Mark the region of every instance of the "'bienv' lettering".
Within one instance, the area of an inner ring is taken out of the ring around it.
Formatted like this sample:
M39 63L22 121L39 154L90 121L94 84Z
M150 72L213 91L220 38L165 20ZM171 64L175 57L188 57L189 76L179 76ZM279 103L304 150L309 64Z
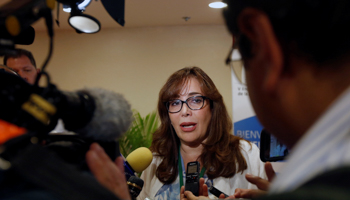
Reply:
M260 132L256 130L255 131L251 130L237 130L237 136L247 139L260 139Z

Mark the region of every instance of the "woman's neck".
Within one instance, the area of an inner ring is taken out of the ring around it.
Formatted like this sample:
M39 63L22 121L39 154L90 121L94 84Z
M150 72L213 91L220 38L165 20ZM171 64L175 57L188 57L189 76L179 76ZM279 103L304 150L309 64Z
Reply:
M203 147L201 144L197 146L191 146L181 143L180 150L181 154L184 164L185 170L187 170L187 164L190 162L197 161L201 162L200 163L202 169L202 163L200 159L198 159L202 152L203 148Z

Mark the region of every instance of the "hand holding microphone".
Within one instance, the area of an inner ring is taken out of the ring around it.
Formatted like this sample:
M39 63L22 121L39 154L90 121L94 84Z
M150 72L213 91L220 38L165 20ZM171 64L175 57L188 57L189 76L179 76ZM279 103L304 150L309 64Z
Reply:
M148 167L151 162L153 157L151 152L148 148L142 147L135 150L127 156L126 161L121 157L118 157L114 164L110 159L103 150L98 144L92 144L90 149L86 155L86 160L89 167L91 171L99 182L104 186L116 194L122 199L130 199L130 193L132 198L132 199L136 199L142 189L143 185L143 180L133 175L136 172L141 172ZM126 180L127 175L131 176ZM129 171L124 171L124 169Z
M90 148L86 155L86 161L92 173L99 183L111 191L117 196L121 199L125 199L126 200L131 199L130 196L129 191L124 174L124 169L123 158L121 157L116 158L115 162L112 161L98 144L93 143Z
M136 176L135 177L135 172L140 173L146 169L150 164L152 161L153 157L152 153L148 148L144 147L139 147L128 155L124 161L123 166L124 164L125 175L129 189L130 194L132 198L133 199L137 199L136 198L140 193L142 189L144 184L143 180Z
M205 179L204 178L200 178L199 181L199 186L200 184L199 191L199 196L195 196L191 191L185 191L185 187L183 185L180 191L180 199L182 200L186 200L205 199L211 199L207 196L209 196L209 192L218 198L223 199L229 197L229 196L213 186L213 183L209 180L205 181Z

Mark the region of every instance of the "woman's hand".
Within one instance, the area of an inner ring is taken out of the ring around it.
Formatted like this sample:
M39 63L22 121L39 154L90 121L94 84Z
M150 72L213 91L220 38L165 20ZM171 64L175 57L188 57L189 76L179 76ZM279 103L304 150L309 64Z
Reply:
M89 151L86 154L86 161L91 171L99 183L108 189L120 198L126 200L131 199L129 192L128 185L127 187L124 171L123 158L117 157L114 164L105 152L102 147L97 144L98 143L93 143L90 147Z
M180 199L183 200L192 200L205 199L209 199L208 196L208 187L204 182L204 178L200 178L199 183L199 195L198 197L194 195L193 194L191 191L185 191L185 187L183 186L181 187L180 194Z
M191 191L185 191L185 187L183 186L182 185L180 192L180 200L198 200L211 199L207 196L198 196L198 197L194 195L193 194Z

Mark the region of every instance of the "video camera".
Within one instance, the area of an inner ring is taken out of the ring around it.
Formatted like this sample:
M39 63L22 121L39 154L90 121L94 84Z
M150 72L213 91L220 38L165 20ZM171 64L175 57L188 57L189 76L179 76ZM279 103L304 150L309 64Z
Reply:
M76 93L67 95L63 91L59 91L55 85L50 82L49 75L46 73L45 68L52 54L53 34L53 27L52 10L55 6L56 0L12 0L0 7L0 56L15 53L15 45L18 44L30 45L34 40L35 32L31 24L44 17L50 40L49 54L41 69L41 73L38 77L44 74L47 78L47 82L45 87L38 87L38 78L34 86L27 83L22 79L16 73L6 66L0 66L0 110L0 118L6 121L27 129L28 134L37 138L39 144L55 152L67 162L75 165L84 170L88 168L85 163L85 154L92 142L98 142L105 150L112 160L119 156L119 144L117 140L107 139L97 139L82 135L49 135L49 132L54 129L59 118L63 117L67 118L66 125L71 127L77 124L82 127L89 119L85 119L85 116L91 116L95 108L93 106L95 99L87 94ZM119 103L121 98L113 96L110 92L104 91L104 93ZM61 108L68 110L66 114L62 115ZM119 121L115 120L113 126L121 125ZM121 127L109 127L117 130ZM81 117L76 117L79 112ZM74 116L69 119L69 115Z

